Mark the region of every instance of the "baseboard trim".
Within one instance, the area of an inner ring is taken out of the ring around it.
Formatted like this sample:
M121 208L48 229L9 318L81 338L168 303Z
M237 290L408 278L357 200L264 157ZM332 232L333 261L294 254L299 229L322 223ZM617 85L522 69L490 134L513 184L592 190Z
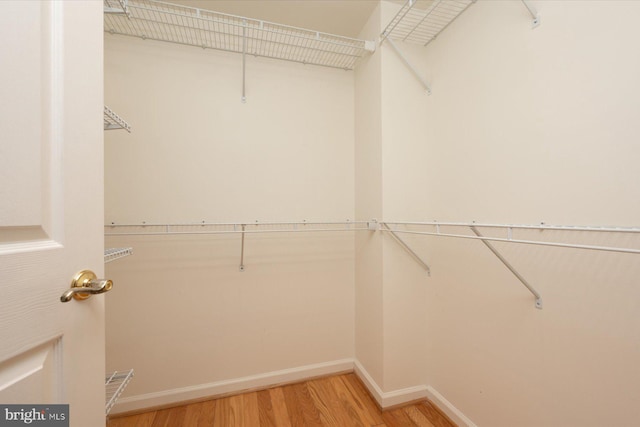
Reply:
M121 398L112 409L110 415L119 415L142 412L148 410L179 405L186 403L221 397L253 390L258 390L308 380L313 378L350 372L354 372L362 382L381 409L385 410L411 403L424 399L428 400L460 427L478 427L432 386L415 386L388 392L384 392L359 361L352 359L342 359L333 361L227 380Z
M358 360L354 360L354 372L359 377L375 400L379 407L383 410L411 403L423 399L427 398L427 386L423 385L405 388L388 392L383 391Z
M460 427L477 427L477 426L441 394L431 386L427 386L427 398L455 423Z
M322 376L354 371L354 359L343 359L323 363L315 364L250 376L233 379L173 389L122 398L117 403L109 414L114 415L138 412L155 408L172 406L188 402L220 397L252 390L258 390L300 381Z

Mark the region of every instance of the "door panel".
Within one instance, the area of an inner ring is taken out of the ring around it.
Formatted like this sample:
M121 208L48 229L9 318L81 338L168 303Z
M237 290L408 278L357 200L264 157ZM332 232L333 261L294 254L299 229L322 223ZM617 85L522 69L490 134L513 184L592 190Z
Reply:
M60 296L70 285L72 277L80 270L90 269L100 276L103 272L103 138L102 3L95 1L0 1L0 56L4 65L0 68L0 294L0 403L42 404L69 403L72 426L89 427L104 425L104 296L98 295L84 301L60 302Z

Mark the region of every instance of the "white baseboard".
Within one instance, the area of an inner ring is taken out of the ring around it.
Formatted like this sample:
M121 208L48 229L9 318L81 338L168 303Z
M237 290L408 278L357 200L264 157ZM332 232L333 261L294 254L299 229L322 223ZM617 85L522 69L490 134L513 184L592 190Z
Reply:
M356 374L363 382L380 407L383 409L426 398L427 396L427 386L422 385L396 390L389 392L383 392L382 390L375 381L368 373L364 367L356 359L354 362L354 370Z
M468 418L450 402L436 390L432 386L427 386L427 398L452 420L455 423L460 427L478 427Z
M417 386L396 390L389 392L384 392L366 370L359 361L352 359L342 359L334 361L310 365L228 380L185 387L121 398L113 408L110 414L115 415L121 413L132 412L202 399L237 393L247 390L266 388L278 385L302 381L310 378L343 372L354 371L367 388L378 404L383 409L422 399L427 398L460 427L478 427L435 389L430 386Z
M112 415L128 412L144 410L150 408L166 406L183 402L192 401L209 397L213 397L255 389L266 388L277 385L296 382L315 377L334 374L354 370L354 359L344 359L334 361L310 365L239 378L167 390L122 398L118 401L111 411Z
M354 362L354 370L357 375L365 385L380 407L384 409L400 405L421 399L426 398L460 427L478 427L468 418L441 394L431 386L418 386L406 388L389 392L384 392L361 364L356 359Z

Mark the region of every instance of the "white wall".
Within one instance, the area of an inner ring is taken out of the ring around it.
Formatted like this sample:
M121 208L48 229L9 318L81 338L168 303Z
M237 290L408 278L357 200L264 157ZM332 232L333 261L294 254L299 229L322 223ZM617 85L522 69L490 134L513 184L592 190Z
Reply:
M107 36L105 101L134 125L134 134L112 133L106 137L106 222L229 221L262 219L388 219L637 226L640 198L636 190L640 99L637 17L640 5L634 2L535 2L543 21L535 31L522 2L478 1L427 48L400 45L433 87L429 97L386 45L362 63L354 74L249 58L248 104L240 104L240 59L235 56ZM139 371L130 392L137 395L355 357L384 398L405 390L437 392L478 426L535 426L632 425L638 417L640 339L637 256L566 249L496 244L497 249L543 294L544 310L535 310L533 297L480 242L409 236L404 237L431 266L431 278L386 235L362 233L352 236L253 238L247 241L246 273L238 274L239 238L110 238L110 246L134 245L136 255L106 266L117 287L108 297L108 366L119 369L132 366ZM522 238L565 239L575 236L587 244L640 246L639 237L529 232ZM363 30L363 37L378 34L398 6L383 1Z
M132 125L134 132L114 131L106 133L106 223L226 222L344 220L354 218L354 73L248 57L247 62L247 103L241 103L241 56L105 34L105 102ZM220 391L211 384L352 358L354 353L354 237L352 233L248 235L245 242L245 272L239 273L240 236L136 237L107 237L107 247L133 246L135 255L107 264L107 276L114 280L114 290L107 297L107 369L135 369L136 375L126 394L140 406L186 397L182 390Z
M383 210L387 220L423 220L637 226L640 212L639 182L640 86L640 56L637 51L639 2L555 1L533 2L543 18L540 26L532 31L530 17L521 2L478 1L427 48L400 45L432 85L433 94L429 97L388 47L382 49ZM405 238L431 266L432 278L423 280L420 269L388 238L384 248L385 289L405 289L405 306L385 300L385 342L399 341L409 350L409 340L422 340L427 349L417 348L408 361L394 361L385 353L385 386L400 387L410 381L402 364L423 366L415 371L415 385L421 377L478 426L633 426L639 417L640 345L640 288L636 287L640 268L637 255L502 244L494 245L543 296L544 310L535 310L533 297L480 242L409 236ZM609 246L640 246L639 237L576 233L522 232L522 238L564 239ZM418 310L424 311L424 330L408 317L419 318Z
M382 112L380 86L381 82L381 57L377 52L362 60L355 71L355 216L360 219L378 219L382 217L382 185L381 116ZM374 382L379 385L383 385L383 348L384 344L383 301L382 239L379 233L362 232L356 234L355 259L355 357ZM363 39L374 40L378 37L381 20L381 8L377 7L359 36Z

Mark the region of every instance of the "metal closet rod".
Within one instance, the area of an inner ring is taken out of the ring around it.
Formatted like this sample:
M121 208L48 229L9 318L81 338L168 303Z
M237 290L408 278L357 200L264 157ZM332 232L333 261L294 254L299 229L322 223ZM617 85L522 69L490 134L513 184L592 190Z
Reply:
M161 228L164 230L152 231L139 231L105 232L105 236L144 235L186 235L209 234L236 234L281 233L304 232L323 232L367 230L368 221L348 221L336 221L314 222L303 221L299 222L256 222L220 223L205 222L195 223L157 223L121 224L113 223L105 225L105 229L126 228ZM230 230L176 231L171 228L181 227L234 227ZM286 229L281 228L275 229L246 229L249 227L264 227L262 226L280 227L289 226L292 228ZM317 226L323 226L323 228L311 228Z
M513 238L511 231L515 229L551 230L566 231L597 232L634 233L640 233L640 228L630 227L612 227L548 225L544 224L534 225L494 224L446 222L385 222L385 224L392 225L403 225L436 226L436 232L406 230L402 230L395 228L391 229L396 233L400 233L469 239L476 240L526 244L547 246L623 253L640 254L640 249L603 246L545 241L518 239ZM440 229L441 226L460 227L466 227L497 228L506 229L509 235L505 238L495 237L476 236L454 233L443 233Z
M492 224L453 222L434 222L382 222L380 230L390 233L397 238L399 233L480 240L529 291L535 298L535 307L542 310L543 304L541 295L490 242L502 242L549 246L625 253L640 254L640 249L601 246L554 242L519 239L514 239L512 233L514 229L567 231L590 232L631 233L640 233L640 228L630 227L569 226L540 224L534 225ZM507 238L486 237L477 228L494 228L507 229ZM462 227L469 228L475 236L455 233L443 233L440 227ZM407 230L398 229L397 226L429 226L437 228L435 232ZM419 263L424 264L422 260L418 258ZM417 257L413 251L409 249L412 254Z
M120 224L112 223L104 226L107 228L161 228L163 231L152 231L140 232L142 231L105 233L106 236L157 235L192 235L231 234L241 234L241 241L239 271L244 273L245 269L244 261L245 243L245 234L270 233L320 232L337 232L367 230L372 230L368 221L348 221L304 222L255 222L251 223L247 222L243 223L211 223L204 221L197 223L176 223L154 224L140 223L142 224ZM208 227L233 227L233 230L178 231L171 231L172 227ZM248 230L247 227L262 227L260 226L281 227L292 227L287 229L280 228L274 229L258 229ZM311 227L321 226L324 228L313 228Z

